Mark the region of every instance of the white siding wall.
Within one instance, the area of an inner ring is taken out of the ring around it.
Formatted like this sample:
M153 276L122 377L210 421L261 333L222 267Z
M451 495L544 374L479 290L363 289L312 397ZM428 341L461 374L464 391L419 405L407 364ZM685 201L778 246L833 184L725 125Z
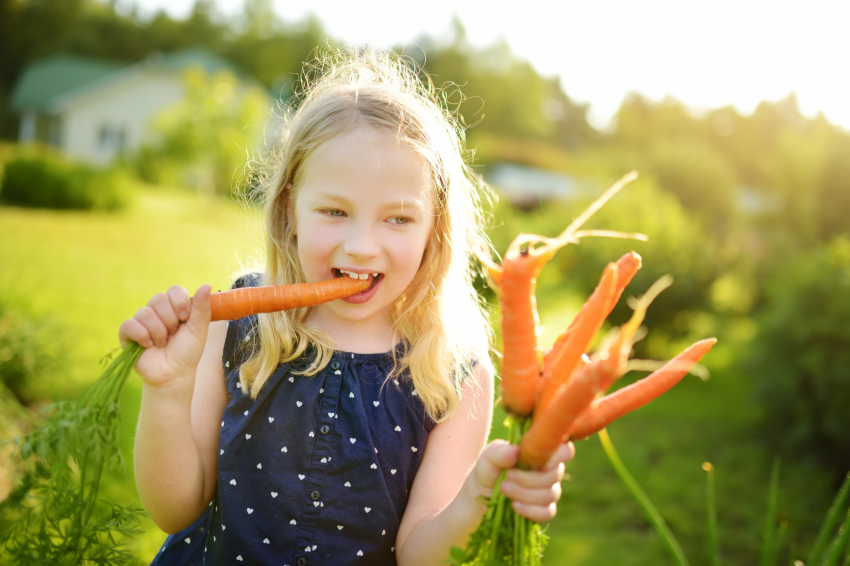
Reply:
M145 71L126 79L93 91L88 95L78 98L62 111L62 132L61 147L70 157L101 165L108 164L115 156L115 150L101 144L101 129L105 127L115 132L124 131L124 151L133 151L150 133L150 123L160 111L182 98L184 91L180 75Z

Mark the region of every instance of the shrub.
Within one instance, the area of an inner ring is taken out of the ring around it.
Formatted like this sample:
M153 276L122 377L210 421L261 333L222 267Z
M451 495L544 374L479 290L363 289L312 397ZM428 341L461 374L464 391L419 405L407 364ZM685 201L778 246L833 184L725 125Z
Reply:
M760 320L760 332L748 364L755 380L757 398L765 410L763 434L775 449L811 454L843 474L850 466L850 327L850 238L840 237L824 248L791 261L780 263L781 272L776 272L768 289L766 310Z
M99 210L116 210L128 205L130 190L127 179L116 170L100 170L81 164L72 163L55 156L20 155L6 163L0 195L2 202L13 205L45 208Z
M54 320L35 316L20 306L13 307L9 301L0 300L0 382L24 405L30 404L45 395L46 388L52 383L64 357L64 334Z

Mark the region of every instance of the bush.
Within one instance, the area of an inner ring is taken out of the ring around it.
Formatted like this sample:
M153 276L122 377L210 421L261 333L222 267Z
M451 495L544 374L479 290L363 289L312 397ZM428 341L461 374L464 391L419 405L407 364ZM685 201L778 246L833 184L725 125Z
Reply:
M55 377L64 359L65 345L65 335L54 320L35 316L20 306L14 307L7 301L0 300L0 384L4 385L22 404L28 405L45 396L47 388L55 382Z
M842 236L823 249L781 264L769 289L766 309L760 321L760 333L748 364L756 382L756 395L765 410L763 432L766 438L775 449L812 455L844 474L850 465L850 327L850 239Z
M115 170L99 170L85 165L72 163L55 156L20 155L6 163L0 195L0 200L5 203L20 206L65 209L106 210L110 211L124 208L129 203L130 191L126 178Z

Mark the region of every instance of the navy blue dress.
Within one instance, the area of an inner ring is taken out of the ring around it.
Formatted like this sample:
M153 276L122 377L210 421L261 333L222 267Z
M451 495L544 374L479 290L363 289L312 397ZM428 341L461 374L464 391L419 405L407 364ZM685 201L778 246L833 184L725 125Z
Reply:
M336 351L325 369L310 377L295 374L312 359L311 353L290 363L280 364L254 401L242 392L238 374L244 348L255 335L256 316L229 323L223 358L229 400L221 421L217 491L207 510L189 528L168 537L152 565L238 565L396 564L395 539L428 436L435 424L427 415L408 374L392 380L386 380L393 367L392 353L359 354ZM246 283L256 285L257 277L250 277Z

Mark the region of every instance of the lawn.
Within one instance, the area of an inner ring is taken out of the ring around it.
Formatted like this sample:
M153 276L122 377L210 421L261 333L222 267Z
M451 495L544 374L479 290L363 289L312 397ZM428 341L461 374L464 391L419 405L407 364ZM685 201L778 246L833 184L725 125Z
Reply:
M256 216L227 201L202 201L193 194L145 191L131 210L120 215L0 208L0 294L15 303L27 304L36 314L56 316L70 345L67 372L51 383L51 399L74 397L100 373L99 358L117 346L117 326L155 293L177 283L192 291L207 281L216 289L227 287L236 274L259 262L260 241ZM660 509L694 565L707 564L703 461L711 461L717 469L718 512L724 565L756 564L767 497L767 484L772 458L751 431L759 413L749 400L749 379L735 365L739 349L747 347L747 320L735 327L722 329L721 342L706 360L713 376L706 383L690 377L658 401L612 425L609 430L623 460ZM576 460L570 464L558 516L547 529L551 539L544 564L579 566L673 564L672 559L608 463L596 436L578 444ZM796 548L807 548L834 492L833 478L803 461L783 460L779 514L789 520L789 539ZM565 327L582 298L565 289L556 302L540 297L545 344ZM140 392L140 381L133 380L124 395L123 446L129 463ZM129 467L126 474L109 478L105 498L138 505ZM146 534L133 542L141 559L148 562L165 536L147 521ZM498 415L494 435L501 434Z

